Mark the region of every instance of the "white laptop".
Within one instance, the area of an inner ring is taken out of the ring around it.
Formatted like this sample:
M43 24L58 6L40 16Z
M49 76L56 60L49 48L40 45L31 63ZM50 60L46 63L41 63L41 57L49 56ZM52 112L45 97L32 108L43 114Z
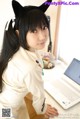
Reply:
M74 58L64 73L64 75L63 73L59 80L57 79L50 81L52 82L46 81L44 83L44 87L47 92L61 105L64 109L67 109L73 106L78 103L80 103L80 61L75 58Z

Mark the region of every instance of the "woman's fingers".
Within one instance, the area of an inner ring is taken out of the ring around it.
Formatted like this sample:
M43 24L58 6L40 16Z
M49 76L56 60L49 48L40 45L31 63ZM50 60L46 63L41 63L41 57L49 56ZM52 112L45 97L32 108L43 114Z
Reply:
M45 116L51 117L58 116L58 112L56 108L55 108L50 105L48 105L47 110L45 114Z

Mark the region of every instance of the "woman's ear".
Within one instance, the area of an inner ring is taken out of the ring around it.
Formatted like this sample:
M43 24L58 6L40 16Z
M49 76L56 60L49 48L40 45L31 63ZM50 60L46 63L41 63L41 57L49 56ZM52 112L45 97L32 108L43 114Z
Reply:
M16 33L19 37L19 30L16 30Z

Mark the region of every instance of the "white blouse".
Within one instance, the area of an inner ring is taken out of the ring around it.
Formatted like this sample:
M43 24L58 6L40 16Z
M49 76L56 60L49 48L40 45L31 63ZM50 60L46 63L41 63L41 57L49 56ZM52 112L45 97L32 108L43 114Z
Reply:
M12 117L15 119L28 119L26 109L27 111L24 101L24 97L30 92L32 93L33 97L33 106L38 114L44 114L46 110L47 105L45 104L44 106L44 101L45 99L43 83L42 74L42 61L40 56L38 52L31 52L26 50L21 47L19 49L9 61L7 67L4 72L2 78L3 76L3 90L1 94L0 92L0 108L5 107L10 107L12 110ZM27 115L25 117L24 112L23 113L22 118L20 115L21 113L18 114L19 110L19 108L21 112L22 111L24 110L25 111ZM24 109L23 108L24 106Z

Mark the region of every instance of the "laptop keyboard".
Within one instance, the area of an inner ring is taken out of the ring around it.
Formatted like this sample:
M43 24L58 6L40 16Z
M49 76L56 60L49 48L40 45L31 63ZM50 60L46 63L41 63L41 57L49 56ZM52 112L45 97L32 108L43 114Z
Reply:
M79 97L75 92L71 90L72 89L66 86L64 87L66 88L63 87L61 83L63 82L57 82L59 83L55 82L53 83L55 84L50 84L49 82L45 82L44 85L45 90L50 94L51 94L52 97L55 98L55 96L61 100L63 100L63 99L67 101L68 103L73 101L79 98ZM63 85L64 85L64 84L63 83Z

